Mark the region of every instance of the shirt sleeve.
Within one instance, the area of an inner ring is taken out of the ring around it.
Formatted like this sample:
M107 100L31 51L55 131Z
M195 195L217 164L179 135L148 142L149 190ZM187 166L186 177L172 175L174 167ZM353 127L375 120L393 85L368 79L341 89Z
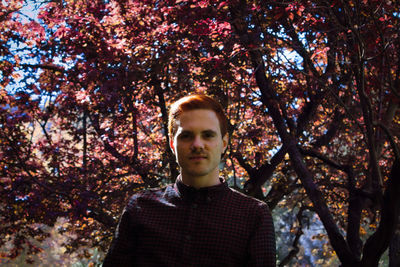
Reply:
M133 266L132 256L134 249L134 234L131 216L129 212L127 206L123 212L116 230L115 235L112 242L108 252L105 258L102 267L116 266L120 267L127 266Z
M250 259L247 267L276 267L276 255L275 238L275 234L273 222L271 214L268 207L264 202L258 206L260 215L259 221L253 234L250 241L249 250Z

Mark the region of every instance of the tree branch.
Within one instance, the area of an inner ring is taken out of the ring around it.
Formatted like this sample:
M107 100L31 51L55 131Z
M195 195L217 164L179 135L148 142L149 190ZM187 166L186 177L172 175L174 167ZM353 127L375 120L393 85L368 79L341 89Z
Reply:
M299 251L300 250L298 244L299 246L300 237L301 237L303 233L302 229L303 227L303 223L302 221L303 217L303 213L306 208L303 206L302 205L297 214L296 217L299 224L299 225L297 228L296 234L292 245L292 249L291 249L286 257L279 263L279 267L281 267L285 266L290 263L291 260L296 256Z
M46 69L55 71L64 72L65 72L65 70L62 66L54 65L56 64L52 64L48 63L50 64L20 64L21 67L36 68Z
M283 120L276 99L276 94L271 85L271 81L265 76L265 67L262 55L258 50L251 50L249 53L251 62L255 70L255 76L257 84L261 92L261 100L264 106L268 108L268 113L272 118L276 128L283 143L287 148L291 161L296 172L301 180L303 185L319 216L327 232L332 245L341 261L347 264L352 264L356 262L355 258L340 232L321 194L313 180L313 175L307 168L300 152L297 147L297 140L287 132L287 126ZM238 4L229 6L232 18L232 25L245 48L257 46L257 44L249 37L248 33L250 30L245 20L246 14L244 13L248 8L245 1L241 0Z

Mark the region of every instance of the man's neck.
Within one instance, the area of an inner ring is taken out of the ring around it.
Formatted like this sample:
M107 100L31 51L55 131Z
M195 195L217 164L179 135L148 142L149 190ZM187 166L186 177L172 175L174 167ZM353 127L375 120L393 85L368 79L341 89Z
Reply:
M197 189L208 187L220 184L221 183L219 179L219 173L216 174L211 176L207 176L195 177L186 175L183 173L181 173L180 178L182 182L186 185L193 187Z

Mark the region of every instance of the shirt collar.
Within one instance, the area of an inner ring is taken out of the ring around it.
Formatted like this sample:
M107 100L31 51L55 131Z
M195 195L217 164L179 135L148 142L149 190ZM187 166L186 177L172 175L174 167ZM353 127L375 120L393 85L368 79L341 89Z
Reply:
M197 202L204 202L208 203L222 195L229 190L227 183L224 178L219 177L220 183L209 187L205 187L197 189L191 186L189 186L183 183L180 174L175 181L174 188L180 197L186 200Z

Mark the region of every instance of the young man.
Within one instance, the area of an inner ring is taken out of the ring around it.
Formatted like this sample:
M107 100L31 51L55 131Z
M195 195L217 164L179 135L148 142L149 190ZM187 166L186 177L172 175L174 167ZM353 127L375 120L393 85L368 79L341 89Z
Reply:
M199 266L203 267L214 266L275 266L275 242L274 229L271 214L266 204L229 188L225 180L219 177L219 163L228 143L227 119L220 104L210 97L203 95L190 95L179 100L172 105L169 112L169 122L170 146L180 167L180 174L175 183L162 189L153 189L138 193L132 196L122 215L112 244L102 266L168 266L173 267L182 266Z

